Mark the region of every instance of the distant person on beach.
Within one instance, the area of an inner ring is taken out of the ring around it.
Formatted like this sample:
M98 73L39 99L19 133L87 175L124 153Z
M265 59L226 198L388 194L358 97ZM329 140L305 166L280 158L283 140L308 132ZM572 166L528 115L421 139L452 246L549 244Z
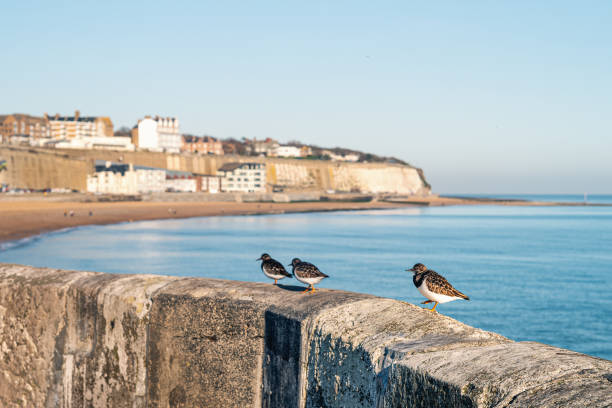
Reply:
M73 217L75 214L76 213L72 210L71 209L69 213L70 217Z
M89 216L93 216L93 212L91 211L89 211Z

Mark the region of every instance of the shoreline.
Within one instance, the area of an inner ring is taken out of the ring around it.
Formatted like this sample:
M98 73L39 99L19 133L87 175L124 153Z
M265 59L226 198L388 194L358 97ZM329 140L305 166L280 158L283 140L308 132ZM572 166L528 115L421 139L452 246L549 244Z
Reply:
M213 216L257 215L314 212L372 210L404 208L414 206L409 204L378 202L321 202L273 203L201 202L49 202L41 201L0 201L0 243L16 241L55 231L89 225L105 225L129 222L165 219L177 219Z
M444 197L440 196L400 198L383 201L360 202L342 201L295 202L287 203L261 202L207 201L196 202L180 201L120 201L108 202L60 201L25 196L22 200L18 198L0 200L0 243L16 241L54 231L89 225L105 225L136 221L217 216L252 215L338 211L374 210L432 206L478 205L529 206L584 206L584 203L562 203L480 198Z

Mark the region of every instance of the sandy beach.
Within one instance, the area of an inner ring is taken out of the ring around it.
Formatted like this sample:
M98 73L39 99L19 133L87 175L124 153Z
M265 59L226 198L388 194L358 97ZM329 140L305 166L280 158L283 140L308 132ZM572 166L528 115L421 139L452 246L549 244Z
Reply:
M36 198L24 196L0 200L0 242L15 240L51 231L86 225L99 225L146 220L211 216L285 213L352 210L388 209L415 206L476 205L503 205L526 206L563 205L563 203L537 202L514 200L498 200L432 196L428 197L417 197L392 201L352 202L300 202L288 203L254 202L148 202L139 201L109 202L56 201L52 198Z
M294 212L382 209L405 207L409 204L376 202L315 202L293 203L248 203L226 202L99 202L92 203L76 202L50 202L42 201L0 201L0 242L20 239L46 232L85 225L98 225L145 220L210 216L260 214Z

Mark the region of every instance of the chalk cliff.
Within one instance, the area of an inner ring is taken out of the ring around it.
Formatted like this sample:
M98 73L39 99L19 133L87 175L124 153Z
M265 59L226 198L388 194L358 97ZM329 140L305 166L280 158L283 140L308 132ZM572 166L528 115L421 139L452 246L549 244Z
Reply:
M267 166L266 182L270 186L278 186L288 190L331 190L344 192L355 191L366 193L417 194L428 194L430 189L421 170L406 165L383 163L357 163L236 156L212 156L182 155L146 152L129 152L102 150L44 149L25 148L9 146L0 146L0 158L7 160L8 171L3 176L10 186L24 188L42 189L47 188L68 188L82 191L86 190L86 174L93 172L93 162L97 159L192 172L200 174L214 175L219 167L225 163L235 161L244 162L248 161L265 162Z

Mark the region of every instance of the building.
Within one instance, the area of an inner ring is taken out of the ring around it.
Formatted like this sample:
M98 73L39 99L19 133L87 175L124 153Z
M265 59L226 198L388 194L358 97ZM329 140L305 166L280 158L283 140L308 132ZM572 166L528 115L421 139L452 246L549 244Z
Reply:
M301 151L301 157L307 157L312 155L313 153L311 147L305 145L300 147Z
M274 151L273 155L277 157L301 157L303 156L303 152L301 148L296 146L284 145L280 145L274 149Z
M217 193L222 191L222 181L221 177L217 176L205 175L200 175L198 178L199 183L198 190L199 191L211 193Z
M181 171L166 170L166 192L199 192L218 193L221 189L221 178L218 176L204 175Z
M51 132L48 120L43 117L39 117L23 114L11 114L7 115L0 115L0 142L5 143L20 143L33 144L38 140L47 140L51 138Z
M279 147L279 143L275 140L270 138L267 138L263 140L259 140L255 139L246 141L247 146L247 150L250 154L255 155L274 156L275 150Z
M323 155L329 156L331 160L335 161L356 162L359 160L360 155L356 153L343 153L337 154L329 150L324 150L320 153Z
M67 116L63 117L58 114L52 117L45 113L44 118L48 120L51 131L51 137L54 139L69 140L77 138L90 137L113 137L113 123L109 117L93 116L84 117L80 115L80 111L76 110L74 116Z
M137 124L132 131L133 143L139 148L154 151L163 151L177 153L181 150L183 143L178 119L169 117L165 118L157 116L153 117L147 116L143 119L139 120Z
M95 173L87 176L87 191L94 193L117 194L133 194L157 192L163 192L166 188L166 170L142 166L134 166L130 164L116 163L100 160L95 160Z
M262 192L266 191L266 166L262 163L252 163L254 162L242 163L233 162L225 164L218 169L217 174L221 179L221 190L227 192Z
M190 135L183 135L182 140L183 141L181 151L200 154L224 155L223 145L218 139L208 136L199 137Z
M221 178L217 176L204 176L182 171L177 171L120 163L114 163L102 160L96 160L94 166L95 170L93 174L87 176L87 191L92 193L115 194L136 194L160 192L196 192L203 191L217 194L221 189Z
M170 192L194 192L199 191L198 186L199 188L198 177L190 172L166 170L166 178L165 191Z
M57 148L72 149L93 149L134 151L135 148L130 137L112 136L114 137L82 137L58 141L52 143L53 146ZM50 146L52 144L48 142L46 146Z

